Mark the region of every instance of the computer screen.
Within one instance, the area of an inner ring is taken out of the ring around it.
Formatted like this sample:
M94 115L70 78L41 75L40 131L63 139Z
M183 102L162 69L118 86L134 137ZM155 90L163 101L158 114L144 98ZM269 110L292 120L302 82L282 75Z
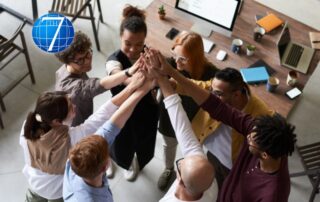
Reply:
M239 0L177 0L176 3L175 8L195 16L225 29L232 31L237 16L237 12L239 8L240 2Z

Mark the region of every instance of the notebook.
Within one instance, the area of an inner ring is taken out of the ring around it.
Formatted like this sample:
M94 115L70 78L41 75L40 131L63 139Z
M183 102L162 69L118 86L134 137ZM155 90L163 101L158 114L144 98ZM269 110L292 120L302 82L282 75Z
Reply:
M271 13L269 14L257 21L257 24L262 27L266 30L266 34L267 33L271 31L284 23L283 20L282 20L275 15Z
M266 83L269 77L269 75L265 67L263 66L259 67L249 68L241 68L240 70L241 76L242 74L243 79L246 83L251 84Z
M274 69L268 64L264 61L265 60L260 59L258 60L249 66L248 68L252 68L264 66L266 69L269 75L272 75L277 71Z

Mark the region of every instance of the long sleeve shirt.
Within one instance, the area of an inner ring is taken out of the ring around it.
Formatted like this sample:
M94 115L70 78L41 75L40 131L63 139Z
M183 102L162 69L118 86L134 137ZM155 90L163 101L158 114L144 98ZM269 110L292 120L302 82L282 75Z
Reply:
M250 152L248 142L245 140L244 144L236 161L230 173L224 182L219 194L217 201L226 202L224 201L233 202L284 202L288 201L290 190L290 182L288 168L288 162L286 157L282 157L279 170L275 173L271 174L261 171L258 157ZM223 103L219 98L212 94L210 96L201 106L205 110L209 113L211 117L226 124L231 126L241 134L246 135L252 132L254 125L254 120L251 116L244 113Z

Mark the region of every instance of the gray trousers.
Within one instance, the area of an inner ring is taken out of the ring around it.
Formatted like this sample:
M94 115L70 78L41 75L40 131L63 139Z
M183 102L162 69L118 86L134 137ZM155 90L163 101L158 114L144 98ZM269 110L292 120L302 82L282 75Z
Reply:
M167 169L173 169L174 167L174 163L176 155L177 143L178 145L177 139L174 137L170 137L163 135L163 141L164 139L163 148L165 163L166 170Z
M28 190L26 196L26 200L24 201L29 202L63 202L63 198L56 199L50 200L40 196L34 192L29 189Z

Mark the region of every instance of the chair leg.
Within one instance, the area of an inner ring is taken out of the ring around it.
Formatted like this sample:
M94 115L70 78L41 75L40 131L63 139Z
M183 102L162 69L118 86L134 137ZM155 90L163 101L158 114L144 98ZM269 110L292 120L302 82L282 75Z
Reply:
M317 178L317 179L313 185L313 189L310 197L309 202L313 202L316 194L319 192L320 178L320 173L318 173Z
M4 125L2 120L1 111L0 114L0 126L3 130L4 129Z
M92 25L95 39L96 44L98 52L99 50L100 52L100 46L98 38L97 30L95 24L93 12L91 4L88 5L91 18Z
M35 79L32 67L30 60L29 53L28 55L28 50L26 45L25 38L23 32L20 32L21 39L23 48L24 49L24 53L26 60L28 69L32 83L35 84Z
M2 95L1 94L0 92L0 103L2 111L4 111L5 113L6 109L5 104L4 104Z
M104 20L103 19L101 7L100 0L97 0L97 4L99 13L99 19L103 24L104 22Z

